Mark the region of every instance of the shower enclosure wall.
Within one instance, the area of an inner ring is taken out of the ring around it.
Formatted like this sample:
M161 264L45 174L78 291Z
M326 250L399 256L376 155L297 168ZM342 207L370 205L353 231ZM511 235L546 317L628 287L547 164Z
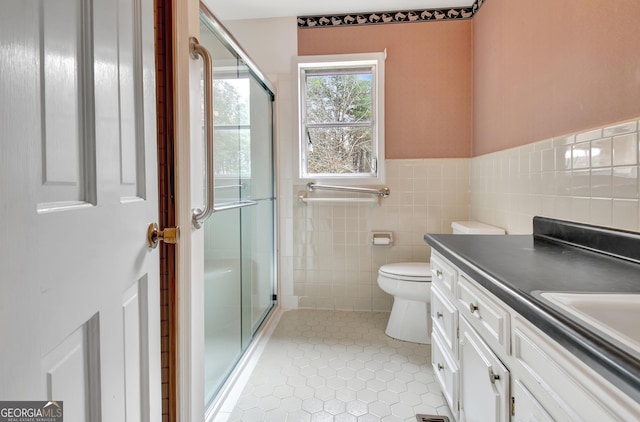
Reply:
M213 66L213 109L214 169L215 181L212 187L215 198L215 213L204 223L205 251L204 263L205 345L204 355L205 369L205 406L210 407L224 383L246 350L264 319L276 304L275 289L276 272L275 263L275 190L274 186L272 108L274 94L266 81L233 39L207 9L201 5L201 27L200 42L211 54Z

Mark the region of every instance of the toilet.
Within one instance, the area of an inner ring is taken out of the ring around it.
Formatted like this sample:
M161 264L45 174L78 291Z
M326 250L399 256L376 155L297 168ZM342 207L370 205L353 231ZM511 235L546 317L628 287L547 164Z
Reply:
M456 222L452 222L451 227L453 231L453 234L473 234L496 235L505 235L505 230L499 227L494 226L479 222L475 221L458 221Z
M382 265L379 270L377 282L381 289L395 298L385 333L390 337L400 340L417 343L430 344L431 322L429 312L431 275L429 263L413 263L394 263Z
M425 262L386 263L379 268L377 281L380 288L385 292L393 296L394 301L385 333L390 337L400 340L424 344L431 344L431 322L430 313L431 277L430 264ZM461 221L452 223L453 234L489 234L493 235L506 234L503 229L475 221Z

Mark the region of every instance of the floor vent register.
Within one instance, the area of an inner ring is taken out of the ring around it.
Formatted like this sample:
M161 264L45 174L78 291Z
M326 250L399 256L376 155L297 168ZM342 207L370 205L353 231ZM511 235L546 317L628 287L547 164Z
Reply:
M449 422L449 418L445 416L433 415L428 415L418 414L420 415L416 415L416 418L417 422Z

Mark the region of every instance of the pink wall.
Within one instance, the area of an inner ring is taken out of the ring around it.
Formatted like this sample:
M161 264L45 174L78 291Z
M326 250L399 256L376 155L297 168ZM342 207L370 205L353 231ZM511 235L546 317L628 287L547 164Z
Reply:
M386 72L386 133L385 138L387 158L424 158L467 157L471 156L471 138L472 26L470 21L434 22L327 28L298 29L298 55L308 55L377 52L387 49Z
M534 1L514 0L488 0L473 20L473 156L479 155L529 143L564 134L640 116L640 0L538 0Z

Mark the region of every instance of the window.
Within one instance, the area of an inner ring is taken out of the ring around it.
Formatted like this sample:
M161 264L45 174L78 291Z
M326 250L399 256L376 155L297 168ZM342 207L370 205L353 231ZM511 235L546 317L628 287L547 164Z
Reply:
M335 56L315 56L301 57L298 62L299 82L299 158L301 179L327 180L336 183L353 184L384 183L384 53Z
M251 142L250 109L250 81L247 75L224 75L215 74L213 83L214 95L214 118L213 122L215 143L214 166L216 177L221 180L228 177L236 181L238 177L245 178L251 176L251 157L250 150Z

